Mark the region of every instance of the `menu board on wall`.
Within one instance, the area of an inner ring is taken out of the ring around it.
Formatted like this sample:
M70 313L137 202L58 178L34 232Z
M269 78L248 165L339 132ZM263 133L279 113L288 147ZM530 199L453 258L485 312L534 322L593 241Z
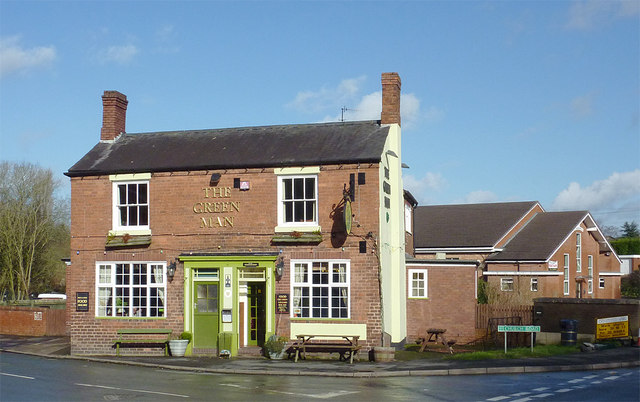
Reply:
M288 314L289 312L289 294L287 293L278 293L280 294L276 294L276 313L281 314Z
M76 311L81 312L85 312L89 311L89 292L76 292Z

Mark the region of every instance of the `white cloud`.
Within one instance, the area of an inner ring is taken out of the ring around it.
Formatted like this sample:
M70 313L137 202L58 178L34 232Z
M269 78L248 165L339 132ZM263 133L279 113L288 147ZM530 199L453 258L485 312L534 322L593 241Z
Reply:
M447 183L446 181L440 173L427 172L422 178L418 178L410 174L403 174L403 185L405 189L412 193L412 194L418 201L422 205L428 204L428 201L433 198L433 193L440 192L446 187Z
M0 78L14 72L23 71L32 68L50 65L56 58L56 48L53 46L42 46L29 48L25 48L20 45L20 36L12 36L10 37L0 38Z
M462 199L455 202L454 203L466 204L485 203L495 202L499 199L497 195L491 191L485 190L477 190L469 193Z
M552 209L557 210L588 210L592 211L603 210L613 214L613 210L628 203L640 195L640 168L630 172L614 173L606 179L593 182L591 185L583 188L579 183L573 182L565 189L561 191L555 199L552 205Z
M571 100L570 108L572 115L576 118L584 118L590 116L593 112L594 94L590 93L582 96L578 96Z
M362 84L365 80L364 76L356 78L343 80L335 87L323 87L316 91L305 91L299 92L294 100L287 105L288 106L303 112L312 113L322 112L330 108L340 107L347 106L352 103L357 94L360 90Z
M640 3L636 0L587 0L585 1L575 1L569 9L568 19L565 25L567 29L576 30L589 30L601 25L605 25L617 19L633 17L640 13Z
M345 120L345 121L374 120L380 119L382 91L361 95L362 86L367 77L362 76L357 78L343 80L335 87L324 87L316 91L305 91L299 92L294 100L287 105L302 112L309 113L315 113L330 112L321 120L325 122ZM401 120L404 128L409 128L415 125L420 116L420 101L413 93L401 93ZM426 118L438 118L438 112L435 108ZM347 109L342 112L343 106Z
M110 46L106 48L99 52L98 56L99 62L105 63L114 62L120 64L128 64L139 51L135 45L129 44L128 45L114 46Z

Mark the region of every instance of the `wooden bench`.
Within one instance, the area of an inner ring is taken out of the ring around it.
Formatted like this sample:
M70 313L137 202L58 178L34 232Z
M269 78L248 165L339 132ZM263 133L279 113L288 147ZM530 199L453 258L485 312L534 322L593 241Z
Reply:
M353 360L357 355L361 347L358 343L359 336L331 335L298 335L297 340L287 351L290 356L295 353L295 363L299 358L306 359L306 353L338 353L341 361L349 361L353 364ZM316 338L323 338L330 339L335 338L343 340L341 341L323 341Z
M169 354L168 342L171 339L172 329L154 329L144 328L142 329L121 329L117 330L118 338L114 340L114 342L116 349L116 355L119 356L120 346L125 345L135 347L146 347L150 346L163 347L165 357Z

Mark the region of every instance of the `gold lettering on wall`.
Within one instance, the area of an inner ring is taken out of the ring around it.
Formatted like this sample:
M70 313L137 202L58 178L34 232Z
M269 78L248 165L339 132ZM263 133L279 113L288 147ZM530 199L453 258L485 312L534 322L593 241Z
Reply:
M240 211L240 201L221 201L212 201L196 202L192 207L194 214L228 214ZM222 216L200 217L200 228L233 227L235 216L231 215L226 215ZM202 190L205 199L218 199L231 198L231 187L204 187Z

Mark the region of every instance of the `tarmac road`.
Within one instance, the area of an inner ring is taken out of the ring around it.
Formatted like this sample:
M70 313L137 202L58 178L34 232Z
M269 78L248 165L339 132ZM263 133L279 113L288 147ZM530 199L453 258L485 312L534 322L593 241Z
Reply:
M152 400L159 401L196 400L225 400L290 401L310 400L365 401L389 400L410 401L474 401L509 402L534 400L549 401L564 401L568 400L591 401L615 400L622 402L640 400L640 369L636 367L612 370L571 371L551 373L438 376L361 378L344 378L332 376L265 375L220 374L195 371L173 370L72 359L62 359L7 352L0 354L0 401L57 401Z

